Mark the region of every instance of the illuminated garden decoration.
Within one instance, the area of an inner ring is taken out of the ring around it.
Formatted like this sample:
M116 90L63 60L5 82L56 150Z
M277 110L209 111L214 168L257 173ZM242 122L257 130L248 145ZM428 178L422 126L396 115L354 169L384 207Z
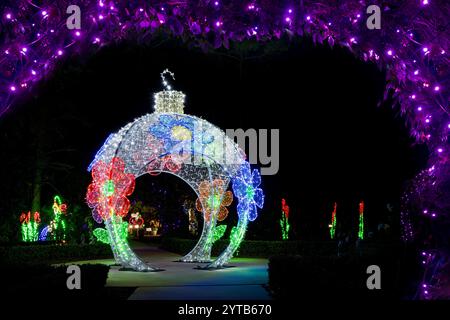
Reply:
M52 207L54 215L54 219L50 222L50 226L49 230L53 240L58 241L66 241L66 236L67 228L65 216L67 213L67 204L63 203L60 196L56 195L54 198L54 202Z
M144 226L144 220L140 214L139 212L131 214L131 215L128 226L129 230L130 233L136 232L136 236L138 236L139 230L143 228Z
M337 204L335 201L332 213L331 222L330 226L329 224L330 232L330 238L333 239L335 238L336 229L337 221L337 215L336 217L337 211Z
M194 209L194 205L192 201L188 200L185 200L183 204L183 208L184 212L188 215L189 227L189 232L193 235L197 235L198 231L198 222L196 213Z
M449 1L442 0L394 1L343 0L338 2L321 0L244 2L240 1L196 1L152 2L144 0L115 2L107 6L104 1L78 1L82 15L82 30L72 30L62 26L67 20L67 7L73 3L68 0L57 1L43 0L38 5L26 0L4 0L0 19L4 36L0 44L0 116L24 96L29 94L41 79L47 79L63 59L81 54L91 55L103 46L123 40L145 43L153 34L162 32L184 39L207 50L211 48L229 48L230 43L248 40L264 43L288 35L292 37L310 36L315 43L346 47L358 58L377 65L385 70L387 83L384 99L392 97L399 105L414 138L427 144L429 151L429 164L407 187L402 197L401 216L402 236L405 242L425 243L431 236L438 241L425 250L433 256L423 264L426 281L439 283L438 279L444 270L439 262L442 257L448 257L439 239L445 239L449 233L450 219L448 183L450 151L447 144L450 127L448 90L449 78L448 57L450 40L448 31ZM372 31L365 23L371 13L367 7L374 4L380 6L382 29ZM421 286L419 297L429 299L438 296L446 290L435 285L433 290ZM425 232L417 232L422 219L428 220L434 226ZM170 163L171 158L159 158L160 163Z
M117 218L112 220L112 228L118 235L122 240L123 241L127 241L128 235L128 223L124 221L122 221L120 217L115 217ZM96 228L93 232L94 235L98 241L107 244L111 244L111 240L109 234L107 230L103 228Z
M35 242L39 240L39 233L38 228L39 230L39 225L41 221L39 212L35 212L32 216L30 211L27 213L23 213L21 214L19 219L21 224L21 231L22 241L25 242Z
M362 240L363 238L364 240L364 203L362 200L359 204L359 217L358 234L358 238Z
M116 133L110 135L90 166L93 180L89 186L86 197L88 205L93 209L93 217L99 223L104 221L110 244L117 262L126 268L141 271L152 271L157 270L137 257L121 234L118 220L127 215L130 205L129 196L133 193L136 178L146 174L154 175L163 172L175 175L185 181L198 194L197 207L203 214L204 221L202 234L196 246L180 260L187 262L209 262L205 268L220 268L229 261L243 240L248 222L256 220L258 208L262 208L264 200L263 192L259 187L262 179L258 170L252 171L244 153L223 131L206 121L194 116L184 114L184 93L172 90L165 77L166 73L174 77L167 69L161 75L165 89L155 94L155 112L143 116L128 124ZM233 193L226 190L231 181L237 203L238 222L232 231L229 244L216 260L211 261L211 247L225 232L226 226L216 226L216 222L224 220L228 214L227 207L233 202Z
M290 209L288 205L287 204L285 199L282 199L281 202L282 211L281 215L280 224L281 230L282 240L288 240L290 227L289 222L288 223Z

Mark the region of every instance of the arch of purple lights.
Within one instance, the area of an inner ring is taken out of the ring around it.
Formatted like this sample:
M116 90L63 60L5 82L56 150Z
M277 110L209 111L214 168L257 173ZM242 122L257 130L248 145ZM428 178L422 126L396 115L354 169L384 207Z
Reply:
M411 134L418 143L427 143L429 150L429 166L405 187L400 214L404 241L417 243L424 250L418 253L422 260L424 273L415 298L431 299L445 296L442 282L445 265L449 260L449 253L445 246L449 232L450 196L449 178L450 174L448 137L450 132L450 124L448 102L449 73L448 56L450 40L448 30L449 4L446 0L376 1L320 1L216 0L185 1L181 0L163 1L139 0L130 1L48 0L3 0L0 15L0 115L5 114L22 98L31 93L38 82L50 74L64 59L93 54L103 46L126 39L141 42L151 39L156 31L182 38L203 48L229 48L235 41L256 40L263 44L283 36L310 36L315 43L344 46L362 60L373 63L386 70L387 84L384 98L394 98L405 118ZM368 5L378 5L381 9L381 30L369 30L366 25ZM81 30L69 30L66 26L68 5L79 5L81 12ZM425 224L427 228L416 228Z

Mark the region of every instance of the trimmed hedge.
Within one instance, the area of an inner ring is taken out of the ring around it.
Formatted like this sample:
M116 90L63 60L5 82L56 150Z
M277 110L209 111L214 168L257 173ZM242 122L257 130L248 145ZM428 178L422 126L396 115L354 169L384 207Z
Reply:
M269 287L274 299L292 299L296 298L313 299L371 299L375 298L382 299L400 298L399 287L399 260L397 256L387 255L363 258L354 256L339 257L335 256L310 256L288 255L280 255L269 258ZM369 276L366 272L368 266L377 264L381 270L381 290L369 290L365 284Z
M25 265L48 264L62 262L91 259L104 258L111 258L112 254L110 246L102 243L95 243L97 244L77 245L55 245L57 244L45 245L15 246L11 247L0 247L0 260L2 261L2 265Z
M5 276L2 282L3 289L8 295L8 299L23 299L24 293L30 295L36 300L54 298L58 299L65 298L80 298L97 297L101 298L108 294L105 286L110 266L98 264L87 264L85 265L80 265L81 285L81 289L77 290L69 290L66 283L69 276L67 273L67 266L60 266L56 267L47 265L35 265L31 267L26 265L11 267L0 267L0 272Z
M235 256L268 258L274 255L285 254L310 254L331 255L336 252L336 245L333 241L315 242L285 241L266 241L244 240L238 250ZM192 250L197 242L197 240L174 238L163 238L160 247L163 249L183 255ZM211 255L216 256L222 252L230 242L227 240L218 240L213 246Z

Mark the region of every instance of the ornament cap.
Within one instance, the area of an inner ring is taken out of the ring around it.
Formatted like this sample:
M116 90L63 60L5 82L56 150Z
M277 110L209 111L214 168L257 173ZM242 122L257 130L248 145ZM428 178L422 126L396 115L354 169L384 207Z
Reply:
M169 90L171 91L165 90L159 92L154 95L155 101L154 108L156 113L177 113L184 114L184 106L185 94L179 91Z

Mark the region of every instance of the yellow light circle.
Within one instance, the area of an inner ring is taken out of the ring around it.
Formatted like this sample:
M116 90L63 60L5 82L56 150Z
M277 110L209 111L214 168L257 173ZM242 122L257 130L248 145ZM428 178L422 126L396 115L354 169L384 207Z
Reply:
M181 141L190 140L191 140L192 136L192 134L190 130L183 126L174 126L171 131L172 139Z

